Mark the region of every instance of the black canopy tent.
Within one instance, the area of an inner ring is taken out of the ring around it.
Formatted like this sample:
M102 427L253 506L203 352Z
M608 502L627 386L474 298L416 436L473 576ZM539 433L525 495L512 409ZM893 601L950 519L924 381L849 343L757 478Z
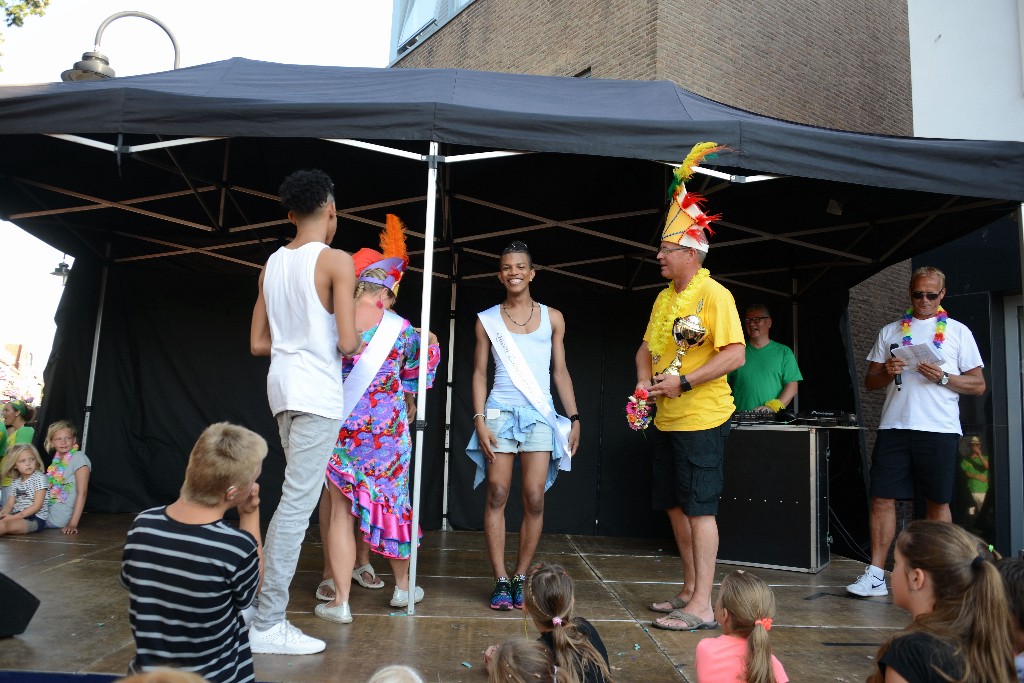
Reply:
M433 290L414 274L404 284L399 311L437 331L450 361L435 389L426 407L427 428L417 444L431 455L420 470L428 494L423 525L436 528L445 512L456 526L478 525L481 492L470 492L471 470L461 452L470 432L469 368L474 314L501 296L492 280L498 252L514 236L527 241L541 270L534 293L567 314L567 349L584 420L584 449L548 499L547 529L580 533L635 534L651 532L644 468L635 466L644 441L622 427L621 408L633 381L632 359L660 281L654 259L670 168L699 140L714 140L731 148L691 184L725 220L718 224L708 265L742 303L758 300L774 305L778 323L789 322L804 366L803 405L851 409L855 398L839 328L847 288L885 266L1005 217L1024 201L1024 144L908 139L833 131L763 117L709 101L666 82L621 82L446 70L360 69L279 65L235 59L177 71L107 81L0 88L0 215L77 258L61 309L55 355L48 369L44 418L90 416L89 450L95 462L93 510L130 511L167 500L179 487L189 447L205 424L224 418L254 427L268 438L273 454L265 468L265 502L273 507L283 465L263 389L267 362L248 357L247 332L258 266L291 233L273 194L284 175L300 167L322 167L336 179L342 218L334 246L351 250L374 242L386 212L398 213L410 227L414 269L432 273ZM448 328L431 309L452 311Z

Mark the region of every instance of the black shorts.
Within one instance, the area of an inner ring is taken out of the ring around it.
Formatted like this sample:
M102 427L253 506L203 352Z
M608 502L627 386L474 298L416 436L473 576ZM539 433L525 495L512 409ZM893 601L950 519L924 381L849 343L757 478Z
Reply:
M878 431L872 458L869 495L873 498L894 499L912 499L917 490L929 501L936 504L948 504L952 500L957 457L957 451L960 435L953 433L936 433L913 430L885 429Z
M661 432L653 426L647 433L651 435L653 460L652 503L654 509L665 510L679 506L687 516L716 515L723 484L723 459L726 442L732 424L728 419L723 425L706 430Z

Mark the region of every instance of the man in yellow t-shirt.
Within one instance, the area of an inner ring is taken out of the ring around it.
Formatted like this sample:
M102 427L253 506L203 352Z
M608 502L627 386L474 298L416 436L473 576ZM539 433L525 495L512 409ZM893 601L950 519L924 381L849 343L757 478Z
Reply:
M662 275L672 281L656 300L643 341L636 355L637 388L645 388L657 403L652 441L653 469L653 506L667 512L682 559L684 584L676 596L650 606L653 611L667 613L652 624L671 631L716 628L711 598L718 546L717 511L723 480L723 456L734 406L726 375L744 364L745 352L743 331L732 294L701 267L709 249L704 231L712 218L700 211L700 200L681 187L671 202L657 257ZM676 356L677 346L671 331L675 319L693 315L706 333L701 343L686 350L677 375L664 372Z

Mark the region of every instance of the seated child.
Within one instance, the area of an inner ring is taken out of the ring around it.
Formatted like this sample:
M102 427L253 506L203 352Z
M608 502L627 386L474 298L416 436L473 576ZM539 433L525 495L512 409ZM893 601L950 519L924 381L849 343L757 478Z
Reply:
M876 655L877 666L868 683L886 683L905 680L932 683L955 681L959 683L1013 683L1016 679L1013 660L1010 610L1002 579L978 539L953 523L931 520L914 520L897 536L892 577L894 604L908 611L914 619L907 627L884 642Z
M1013 648L1017 678L1020 683L1024 683L1024 560L1020 559L1003 558L996 562L996 567L1002 578L1007 593L1012 620Z
M46 527L60 529L66 535L77 534L79 524L86 500L91 470L91 462L84 452L77 449L77 430L74 424L66 420L60 420L49 425L43 449L53 453L53 458L45 473L48 481Z
M37 450L30 444L16 444L9 447L7 454L8 470L1 474L12 479L11 492L0 510L0 536L8 534L27 534L36 532L45 527L47 513L45 498L47 483L43 471L43 462Z
M529 683L562 681L564 677L558 675L551 651L539 641L532 641L520 638L507 641L501 645L488 648L491 655L487 663L489 683Z
M606 649L594 626L584 618L572 616L575 603L573 582L563 567L555 564L541 563L535 565L526 579L524 589L524 612L531 617L540 634L539 640L546 645L552 654L554 663L560 671L571 671L573 679L588 683L612 683ZM490 671L493 657L498 648L491 646L485 653L485 663Z
M721 625L724 635L714 638L705 638L697 644L695 666L697 678L701 683L732 683L736 681L751 683L785 683L789 680L781 664L772 653L769 635L776 609L775 597L770 587L754 574L739 569L723 578L714 608L716 621Z
M129 675L159 667L172 667L201 675L213 683L242 683L255 680L244 610L252 605L263 577L259 519L259 477L268 446L262 437L247 429L226 423L216 423L202 432L190 455L180 496L173 504L141 512L129 530L123 556L121 582L129 590L131 627L137 652L129 667ZM238 508L239 529L227 525L222 519L226 510Z

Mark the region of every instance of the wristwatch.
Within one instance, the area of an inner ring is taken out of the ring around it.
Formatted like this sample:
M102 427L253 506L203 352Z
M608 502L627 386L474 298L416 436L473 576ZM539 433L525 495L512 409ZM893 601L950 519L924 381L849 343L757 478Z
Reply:
M947 385L949 381L949 377L948 373L944 371L941 378L938 383L942 386L946 386Z
M692 386L685 376L680 375L680 386L682 392L687 392L692 390Z
M575 414L573 415L568 417L568 418L571 423L573 422L577 422L581 419L580 418L579 414Z

